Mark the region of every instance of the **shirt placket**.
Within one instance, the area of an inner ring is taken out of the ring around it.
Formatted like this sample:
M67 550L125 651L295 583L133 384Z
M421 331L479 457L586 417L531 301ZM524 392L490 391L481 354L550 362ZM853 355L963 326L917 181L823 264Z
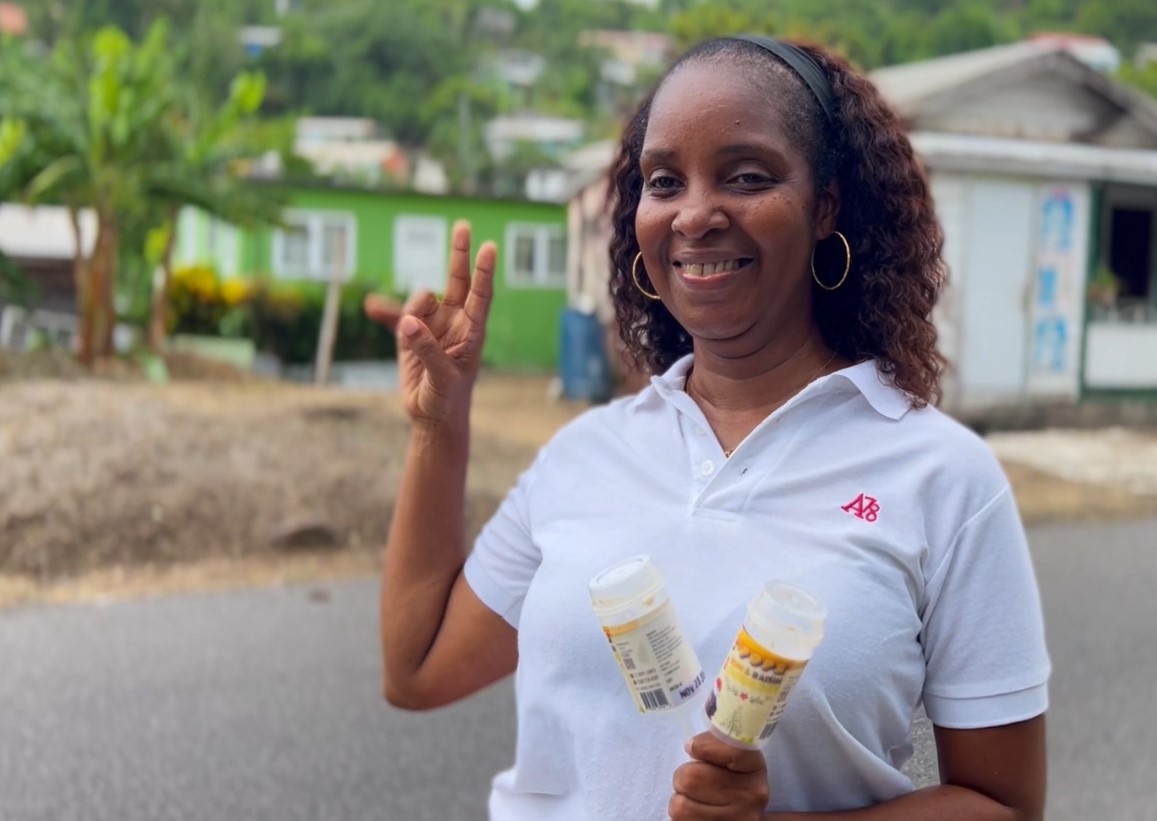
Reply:
M688 453L689 489L689 502L693 509L703 496L719 482L726 481L728 460L702 412L688 396L680 395L671 398L677 409L682 438Z
M727 498L728 483L735 484L735 513L741 506L739 496L746 497L747 490L740 486L748 475L747 458L754 452L765 450L768 446L767 438L796 407L821 392L823 387L813 384L779 408L753 430L728 459L699 407L686 393L669 396L678 411L680 425L690 458L690 505L692 511L700 510L709 493L715 501ZM732 504L723 504L723 508L732 509Z

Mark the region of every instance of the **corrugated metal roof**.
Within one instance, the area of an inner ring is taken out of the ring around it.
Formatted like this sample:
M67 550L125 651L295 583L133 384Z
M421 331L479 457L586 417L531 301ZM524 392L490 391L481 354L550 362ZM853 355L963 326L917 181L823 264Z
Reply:
M964 87L1014 75L1019 71L1033 71L1036 63L1038 69L1054 72L1062 70L1072 83L1078 83L1115 104L1153 134L1157 136L1157 102L1142 92L1090 67L1069 53L1063 44L1047 40L1021 42L880 69L869 76L890 104L916 128L920 128L919 117L924 107L943 95L948 95Z
M910 134L911 144L923 160L935 169L966 172L1039 176L1048 179L1087 179L1143 185L1157 185L1157 151L1114 149L1071 143L1050 143L991 137L923 132Z
M1052 45L1030 42L1019 43L983 49L878 69L870 74L871 79L891 105L903 112L908 112L930 97L1002 70L1019 65L1042 55L1063 51Z

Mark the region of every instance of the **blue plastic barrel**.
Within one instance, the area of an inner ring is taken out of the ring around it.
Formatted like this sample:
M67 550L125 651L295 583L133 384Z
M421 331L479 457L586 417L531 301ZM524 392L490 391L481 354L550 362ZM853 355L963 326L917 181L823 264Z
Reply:
M564 397L569 399L602 402L610 399L612 391L612 381L605 343L604 329L596 316L567 307L562 313L560 325L560 349L559 365Z

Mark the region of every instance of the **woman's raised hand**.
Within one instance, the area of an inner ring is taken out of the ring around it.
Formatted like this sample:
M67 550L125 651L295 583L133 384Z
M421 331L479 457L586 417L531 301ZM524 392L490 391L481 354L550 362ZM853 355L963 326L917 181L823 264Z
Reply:
M370 318L390 327L396 322L401 387L405 407L415 424L436 426L467 424L472 391L480 366L487 318L492 298L497 249L493 242L483 243L478 250L471 273L471 231L468 223L460 221L453 228L448 284L445 296L440 300L428 290L415 293L406 303L400 316L389 300L376 296L367 297L364 309Z

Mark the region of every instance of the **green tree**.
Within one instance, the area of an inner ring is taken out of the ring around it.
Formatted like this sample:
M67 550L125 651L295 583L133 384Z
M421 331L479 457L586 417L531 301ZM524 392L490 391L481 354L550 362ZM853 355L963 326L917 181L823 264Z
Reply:
M286 198L278 187L248 185L242 174L247 161L267 147L244 128L260 108L266 86L263 75L242 73L235 80L228 98L222 106L211 106L194 92L188 92L186 101L164 124L165 156L149 169L146 184L147 211L156 221L150 227L144 259L159 272L153 279L148 339L150 347L159 354L164 348L167 325L166 309L173 268L173 254L178 238L178 218L182 208L192 206L232 224L250 227L279 223Z
M160 19L139 44L118 29L109 27L76 41L61 39L47 56L8 46L0 56L0 192L16 193L29 202L59 202L69 210L75 241L74 273L78 299L80 359L86 363L111 353L116 313L114 300L125 230L151 220L162 225L180 203L207 205L213 195L235 196L235 188L221 189L228 151L221 149L229 125L260 103L260 80L243 77L221 116L205 118L203 128L190 130L189 124L195 120L178 77L166 23ZM80 212L89 208L96 214L97 234L93 248L86 254L80 241Z
M422 112L427 94L451 77L470 74L484 46L473 38L473 20L482 4L476 0L393 0L388 4L373 0L327 0L307 4L304 12L284 21L282 44L263 55L260 65L270 79L269 110L284 112L299 110L318 115L359 116L375 119L395 138L408 145L421 145L434 126Z
M273 3L268 0L21 0L28 13L32 36L52 44L62 38L72 38L96 31L109 25L118 28L134 39L142 39L157 20L165 19L183 32L189 32L201 15L208 15L221 22L257 24L275 22Z
M1140 67L1127 63L1122 66L1118 74L1118 79L1142 91L1157 100L1157 62L1152 62Z
M206 93L221 96L226 94L232 78L251 64L238 37L240 26L277 23L272 0L25 0L33 37L52 46L61 39L72 40L89 35L106 26L117 27L134 40L142 39L156 20L167 20L180 36L169 41L177 57L178 71Z
M39 296L36 286L12 259L0 251L0 303L5 303L21 305L26 307L38 300Z
M142 204L143 170L154 160L159 147L157 137L172 93L164 26L157 26L138 47L117 29L104 29L80 43L62 40L46 59L28 58L9 48L0 79L7 93L0 109L24 139L7 143L8 155L0 158L23 170L20 191L30 202L53 201L64 203L70 213L76 245L74 268L79 303L81 360L87 363L111 352L115 320L114 291L120 244L120 215L133 211ZM80 242L79 215L83 208L93 208L99 224L94 248L86 257Z
M963 5L954 5L945 9L933 19L929 35L932 49L935 54L947 54L989 47L1015 38L1015 31L1006 23L1000 20L988 4L970 3Z
M1082 5L1075 16L1077 30L1085 33L1100 35L1109 39L1125 52L1131 52L1135 46L1143 42L1157 40L1157 4L1149 0L1115 0L1112 4L1094 2Z
M629 30L660 29L663 18L654 12L624 0L601 0L594 2L587 0L540 0L534 8L522 13L518 31L517 41L521 46L541 52L549 59L572 48L581 31L596 29Z
M1135 43L1157 39L1157 4L1152 0L899 0L854 4L833 0L664 0L654 9L626 0L542 0L527 10L509 0L300 0L286 16L276 17L271 0L23 0L32 17L34 36L49 43L111 23L139 37L159 15L169 17L182 34L175 48L177 75L215 99L227 95L231 79L244 69L261 69L270 80L262 113L290 116L305 114L369 117L410 149L428 151L444 162L455 185L466 188L501 174L486 153L481 135L486 120L513 107L512 97L480 75L493 52L508 48L530 50L545 58L547 68L523 104L534 110L587 119L598 134L633 94L608 95L599 80L603 53L580 45L585 30L665 31L681 50L707 37L754 31L799 37L832 47L866 69L1007 42L1037 30L1048 29L1103 35L1127 53ZM261 23L280 26L283 41L254 60L245 54L237 39L238 26Z
M1029 31L1062 29L1072 25L1071 17L1066 13L1064 0L1029 0L1023 12L1025 28Z
M698 4L674 15L669 22L669 32L680 52L703 40L741 33L754 33L773 34L778 28L768 14L760 15L748 10L735 8L722 4Z
M429 129L425 147L431 155L443 163L453 188L472 195L478 192L480 181L488 175L490 162L484 139L484 124L506 108L502 89L498 84L473 82L467 75L455 75L444 80L426 97L421 112L424 126Z

